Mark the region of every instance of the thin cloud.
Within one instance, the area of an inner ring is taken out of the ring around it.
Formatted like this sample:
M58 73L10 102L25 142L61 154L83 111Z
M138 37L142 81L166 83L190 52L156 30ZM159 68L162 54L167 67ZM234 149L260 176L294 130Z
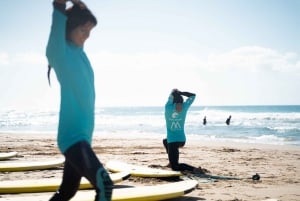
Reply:
M282 53L272 49L268 48L261 47L255 46L249 47L243 47L235 49L231 51L220 54L210 55L207 61L208 70L213 71L223 71L234 70L256 72L265 71L288 72L293 72L300 73L299 63L300 61L299 55L295 53L291 52L286 52Z
M94 67L96 68L100 67L102 71L116 71L120 72L133 71L142 71L146 72L155 70L159 70L162 73L168 73L174 71L180 72L189 71L198 72L202 71L215 72L238 71L251 72L271 71L278 72L287 72L300 73L300 56L293 52L280 52L273 49L256 46L240 47L227 52L216 54L209 54L206 59L190 53L182 54L164 51L160 52L138 53L125 53L127 54L120 53L104 52L94 53L90 53L90 58ZM45 55L33 52L23 53L17 53L14 55L10 55L4 52L0 53L0 63L2 67L15 64L24 66L33 65L46 65L47 63Z
M192 54L179 54L170 52L166 52L134 53L130 54L103 52L92 54L90 57L93 62L93 64L101 66L105 69L112 70L137 71L158 70L162 71L177 70L186 70L186 67L197 68L201 64L201 60Z
M17 63L29 64L36 65L40 65L38 64L45 65L46 63L46 59L45 55L44 55L40 53L31 52L27 53L23 53L16 55L16 57L15 58Z
M33 52L23 53L10 54L3 52L1 53L0 54L0 62L1 66L15 65L16 64L23 66L32 65L45 65L47 61L45 55L44 55L40 53Z
M8 54L5 53L1 53L0 51L0 63L1 67L3 65L8 65L9 63L9 61Z
M104 68L101 70L118 71L144 71L159 70L160 73L176 71L190 71L197 72L201 71L216 72L236 71L251 72L271 71L278 72L291 72L300 73L300 58L296 53L290 52L281 52L268 48L256 46L251 46L247 47L243 47L231 50L231 51L218 54L209 54L206 59L202 57L202 58L194 54L183 54L168 52L135 53L131 54L127 53L126 54L118 53L103 52L92 54L91 58L94 64Z

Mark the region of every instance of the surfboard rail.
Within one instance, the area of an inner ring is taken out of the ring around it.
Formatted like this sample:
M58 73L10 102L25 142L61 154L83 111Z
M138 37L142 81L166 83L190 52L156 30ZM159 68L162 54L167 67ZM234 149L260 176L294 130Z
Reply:
M0 161L5 160L7 160L13 157L17 156L18 152L14 151L12 152L4 152L0 153Z
M185 181L172 182L170 183L160 184L149 186L137 186L125 188L117 188L113 189L112 201L140 201L142 200L153 201L169 199L180 197L185 195L197 188L198 182L194 180L183 180ZM5 197L3 201L25 201L23 200L38 201L48 199L49 194L40 195L24 194L9 197ZM95 190L79 190L71 201L94 201L95 195Z
M53 192L57 190L61 182L61 178L45 178L43 179L35 179L21 180L17 180L1 181L0 184L0 194L9 194L24 193L28 193L49 192ZM120 172L116 173L110 173L110 176L112 180L115 184L125 180L129 178L130 177L130 173L126 172ZM93 187L87 179L83 178L82 177L81 183L79 189L92 189Z
M56 158L58 159L53 159L41 161L26 161L10 162L0 163L0 172L12 172L21 171L38 170L47 169L57 167L63 165L65 160L64 158Z

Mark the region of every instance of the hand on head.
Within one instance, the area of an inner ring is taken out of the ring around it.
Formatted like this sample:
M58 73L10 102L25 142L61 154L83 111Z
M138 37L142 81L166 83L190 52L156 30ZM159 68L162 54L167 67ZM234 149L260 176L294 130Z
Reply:
M70 0L55 0L55 2L62 4L64 4L68 1Z
M54 1L61 4L65 4L69 1L73 3L74 4L78 4L82 10L83 9L87 7L86 6L82 1L78 0L56 0Z
M180 91L176 88L175 87L172 91L173 94L173 92L177 92Z
M86 6L82 1L78 0L69 0L74 4L78 4L82 10L83 9L87 7Z

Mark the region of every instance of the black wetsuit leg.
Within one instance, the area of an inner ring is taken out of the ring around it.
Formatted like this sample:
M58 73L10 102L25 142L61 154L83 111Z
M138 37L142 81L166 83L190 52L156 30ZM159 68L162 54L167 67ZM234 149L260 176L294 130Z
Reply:
M81 180L81 176L72 166L68 160L65 160L64 168L63 173L63 177L62 182L59 189L50 200L51 201L65 201L69 200L74 196L77 191Z
M168 153L168 146L167 139L163 139L163 144L166 150L166 153Z
M194 169L194 167L184 163L179 163L179 148L184 146L185 142L171 142L173 143L168 143L168 151L167 149L168 156L171 166L172 169L176 171L185 171L185 170L189 171L193 171Z
M86 177L91 183L94 187L96 191L96 196L95 201L111 201L111 196L112 192L113 184L107 172L88 143L83 141L77 143L72 146L64 153L66 160L63 176L63 180L61 185L59 189L55 194L49 201L68 201L72 197L73 197L78 189L80 182L82 176Z

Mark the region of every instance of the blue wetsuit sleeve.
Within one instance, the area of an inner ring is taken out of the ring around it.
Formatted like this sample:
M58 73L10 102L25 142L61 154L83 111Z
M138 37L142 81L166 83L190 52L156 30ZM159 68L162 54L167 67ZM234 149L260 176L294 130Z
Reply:
M194 96L196 96L196 94L189 92L179 92L179 94L187 97Z
M62 13L65 14L66 6L66 4L64 3L59 3L55 1L53 3L54 8L58 10Z
M185 102L185 104L188 106L186 107L190 107L194 101L196 97L196 95L194 94L190 96L189 96Z
M167 106L173 104L173 97L174 99L172 92L169 96L167 101L165 105Z
M46 50L46 55L48 59L49 64L54 68L58 66L57 63L63 59L64 57L66 46L66 22L67 18L64 13L65 12L61 12L65 9L65 4L62 4L54 3L53 2L54 8L52 15L52 23L50 33Z

